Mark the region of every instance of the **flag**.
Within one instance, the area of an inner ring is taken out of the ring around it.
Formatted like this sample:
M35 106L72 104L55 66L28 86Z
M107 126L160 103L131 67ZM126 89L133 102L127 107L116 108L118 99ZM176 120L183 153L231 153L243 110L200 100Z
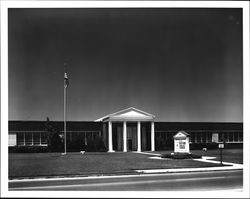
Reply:
M69 84L68 75L67 77L67 72L65 72L64 75L64 84L65 88L67 88Z

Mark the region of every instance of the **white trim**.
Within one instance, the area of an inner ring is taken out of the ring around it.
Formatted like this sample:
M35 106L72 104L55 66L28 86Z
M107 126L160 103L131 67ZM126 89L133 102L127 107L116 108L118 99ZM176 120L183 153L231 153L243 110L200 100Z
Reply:
M1 91L2 95L1 102L1 132L6 132L8 128L8 55L8 46L7 9L10 7L20 8L49 7L49 8L56 7L66 8L73 7L79 8L79 6L92 8L97 7L111 7L115 8L120 7L151 7L160 8L167 7L186 8L190 7L195 8L202 8L206 7L215 8L221 7L230 8L243 8L243 39L244 85L244 106L243 104L244 110L243 116L244 120L244 140L249 143L249 138L250 124L249 126L250 95L249 84L250 86L249 69L249 1L168 1L111 1L107 2L103 1L1 1L1 57ZM8 191L8 166L7 141L7 133L1 135L1 160L2 164L1 171L1 195L4 197L19 197L21 192ZM206 197L238 198L243 197L249 198L249 144L244 144L244 187L243 192L232 193L231 191L226 191L216 192L216 195L210 192L206 192ZM35 192L29 191L31 192L22 192L22 197L35 197L39 194L39 197L56 197L60 196L67 197L82 197L82 192L73 192L69 191L61 192L56 191L52 192L37 191ZM155 192L126 192L126 197L145 197L145 196L154 198L157 197L166 197L166 193L154 191ZM121 197L121 192L112 191L102 192L93 192L84 192L85 197L105 197L112 198ZM190 198L204 196L204 192L194 192L190 191L186 192L177 192L173 191L167 193L169 197L175 198L184 196Z
M32 135L31 138L31 144L33 147L34 143L33 132L30 134Z

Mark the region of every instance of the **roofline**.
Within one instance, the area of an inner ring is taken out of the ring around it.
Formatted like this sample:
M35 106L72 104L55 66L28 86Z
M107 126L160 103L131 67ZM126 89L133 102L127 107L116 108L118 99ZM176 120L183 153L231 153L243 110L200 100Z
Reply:
M155 121L155 123L159 123L174 124L239 124L243 125L243 122L173 122L165 121L167 122L161 121ZM43 120L8 120L8 124L10 122L36 122L40 123L43 122L47 122ZM89 122L103 122L101 121L94 120L96 121L91 120L93 121L66 121L70 123L72 122L74 123ZM50 122L63 122L62 120L58 121L50 120Z
M43 122L48 122L45 120L8 120L8 122L40 122L38 123ZM84 121L66 121L67 123L70 122L68 123L74 122L74 123L89 122L96 122L92 120L85 121L87 120ZM62 120L49 120L49 122L65 122Z
M177 121L179 122L167 121L154 121L157 123L167 123L171 124L176 123L187 123L194 124L192 123L203 124L243 124L243 122L233 122L229 121L225 122L186 122L180 121L182 122ZM46 122L46 120L8 120L8 122ZM69 122L99 122L96 120L90 120L88 121L66 121ZM62 120L50 120L50 122L65 122Z

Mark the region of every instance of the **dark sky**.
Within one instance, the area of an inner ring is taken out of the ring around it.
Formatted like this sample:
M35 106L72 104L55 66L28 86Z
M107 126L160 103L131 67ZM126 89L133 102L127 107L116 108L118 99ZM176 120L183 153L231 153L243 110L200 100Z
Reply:
M156 115L156 121L211 122L243 122L243 75L242 52L242 9L223 9L216 8L186 9L181 8L175 9L166 8L126 9L23 9L18 9L9 9L9 30L8 34L9 44L8 48L9 58L9 120L45 120L47 116L52 120L63 120L63 84L64 62L68 63L69 86L67 90L68 100L68 120L75 121L91 121L110 113L118 111L132 106Z

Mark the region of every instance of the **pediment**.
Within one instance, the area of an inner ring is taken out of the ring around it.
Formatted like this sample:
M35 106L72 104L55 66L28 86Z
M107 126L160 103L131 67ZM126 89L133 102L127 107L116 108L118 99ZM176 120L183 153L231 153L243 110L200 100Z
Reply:
M132 110L130 111L129 111L125 113L116 115L116 116L125 117L144 117L148 115L146 115Z
M179 131L174 137L174 138L187 137L190 135L184 131Z
M132 121L150 121L154 119L155 117L155 116L151 114L140 110L132 107L131 108L125 109L112 114L110 114L95 121L98 121Z

